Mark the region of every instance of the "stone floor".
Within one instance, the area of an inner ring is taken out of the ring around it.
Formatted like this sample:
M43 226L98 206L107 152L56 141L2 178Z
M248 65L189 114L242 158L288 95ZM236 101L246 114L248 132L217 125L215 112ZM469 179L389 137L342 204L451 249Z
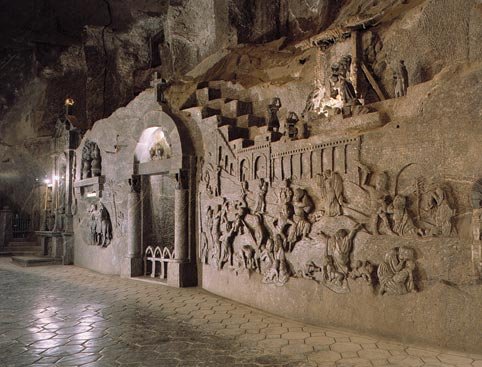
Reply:
M199 289L176 289L154 284L102 275L76 267L49 266L32 268L19 268L4 258L0 260L0 366L158 366L162 367L177 366L379 366L465 366L482 367L482 356L460 354L405 345L331 329L309 326L271 315L207 293Z

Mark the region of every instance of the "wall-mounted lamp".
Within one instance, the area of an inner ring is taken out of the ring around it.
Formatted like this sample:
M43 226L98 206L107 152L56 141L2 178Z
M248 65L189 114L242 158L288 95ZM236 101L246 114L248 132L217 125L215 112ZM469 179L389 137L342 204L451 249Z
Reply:
M75 102L72 98L68 97L64 102L65 110L65 115L73 115L72 109L73 111L73 106L75 103Z

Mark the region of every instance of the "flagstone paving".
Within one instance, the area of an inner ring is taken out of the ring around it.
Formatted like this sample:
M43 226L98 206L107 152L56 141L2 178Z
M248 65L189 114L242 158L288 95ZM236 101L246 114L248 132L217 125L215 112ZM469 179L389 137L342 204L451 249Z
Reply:
M439 366L482 367L482 355L471 355L407 345L342 331L306 325L269 314L208 293L198 288L176 289L154 284L98 274L75 266L48 266L32 268L19 268L3 257L0 261L0 366L70 366L101 367L118 366L122 367L219 366L284 366L288 367L315 366L421 366L432 367Z

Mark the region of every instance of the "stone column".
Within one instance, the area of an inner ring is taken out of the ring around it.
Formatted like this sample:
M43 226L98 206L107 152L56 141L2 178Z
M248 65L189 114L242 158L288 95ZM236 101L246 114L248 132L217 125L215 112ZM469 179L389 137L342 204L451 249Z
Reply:
M121 276L126 277L140 276L143 272L142 261L142 255L140 250L141 246L140 234L142 229L140 220L141 216L140 205L141 205L140 194L140 178L136 176L129 180L131 191L128 195L127 222L128 231L127 242L127 253L124 258L121 270Z
M11 209L6 206L0 210L0 251L8 246L9 242L12 240L13 236L12 222L13 218L13 213Z
M189 193L187 189L181 188L176 188L175 193L175 206L174 210L175 224L175 236L174 243L175 255L175 259L184 261L184 260L188 259L189 254L188 241L188 223L189 201L188 197Z
M175 224L175 237L174 241L175 261L168 263L167 281L168 285L179 287L191 286L196 284L196 277L194 256L191 256L190 249L190 239L189 235L190 231L189 217L190 213L190 200L189 181L193 177L189 178L188 171L180 170L176 177L178 183L175 192L175 202L174 206Z

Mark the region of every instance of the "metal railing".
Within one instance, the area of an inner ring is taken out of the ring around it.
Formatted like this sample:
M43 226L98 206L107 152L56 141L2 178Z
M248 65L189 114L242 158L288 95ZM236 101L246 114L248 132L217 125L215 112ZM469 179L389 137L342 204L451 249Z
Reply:
M32 231L31 226L31 221L30 216L26 215L16 214L14 214L12 222L12 230L13 238L27 238Z

